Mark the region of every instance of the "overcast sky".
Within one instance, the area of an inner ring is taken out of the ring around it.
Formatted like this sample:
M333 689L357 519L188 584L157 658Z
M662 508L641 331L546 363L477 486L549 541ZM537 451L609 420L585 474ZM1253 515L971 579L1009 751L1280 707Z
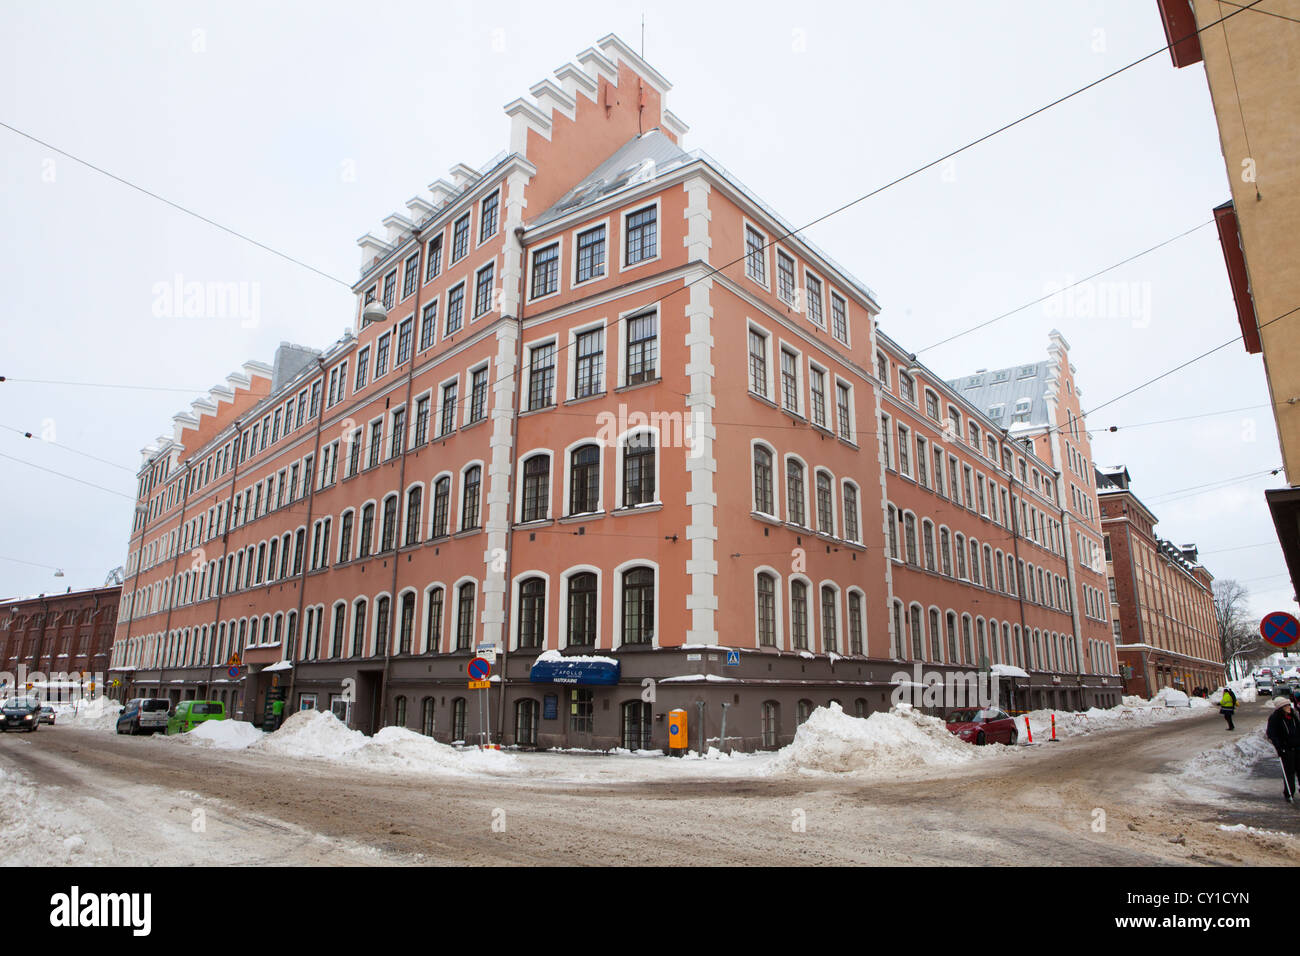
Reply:
M785 218L799 225L1163 45L1156 2L745 4L657 3L30 3L2 0L0 120L344 280L342 284L280 259L0 127L3 328L0 375L175 389L171 391L3 382L0 399L0 596L97 586L125 557L140 448L171 429L171 416L250 358L269 362L281 340L325 348L351 323L358 237L461 161L477 168L509 143L503 105L610 31L638 49L645 15L645 58L674 84L667 105L690 127L686 147L705 149ZM810 230L809 237L878 293L884 330L915 351L1206 222L1230 193L1202 65L1176 70L1166 53ZM1137 493L1157 513L1162 537L1197 544L1210 571L1245 582L1257 614L1296 606L1262 492L1283 477L1255 477L1199 495L1200 486L1281 466L1261 360L1237 343L1090 418L1097 462L1129 466ZM1224 262L1213 226L1204 228L1104 277L1104 282L1031 308L919 357L944 377L1043 359L1051 327L1066 335L1088 409L1238 333ZM220 319L159 315L158 285L188 281L245 283L257 313ZM119 492L115 495L11 460L16 458ZM1193 421L1105 430L1212 412Z

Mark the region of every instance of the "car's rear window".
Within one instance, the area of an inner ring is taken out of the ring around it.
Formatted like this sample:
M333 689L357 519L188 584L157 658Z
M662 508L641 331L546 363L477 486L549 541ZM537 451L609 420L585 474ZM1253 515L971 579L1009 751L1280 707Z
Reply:
M947 723L960 723L975 722L980 719L978 712L974 710L961 710L950 713L947 719Z
M221 714L225 711L223 704L219 702L197 702L192 705L191 712L195 714L208 715Z
M30 708L39 706L39 701L34 698L15 698L4 703L4 707L9 708Z
M170 709L169 701L162 699L149 699L142 701L141 710L147 712L165 711Z

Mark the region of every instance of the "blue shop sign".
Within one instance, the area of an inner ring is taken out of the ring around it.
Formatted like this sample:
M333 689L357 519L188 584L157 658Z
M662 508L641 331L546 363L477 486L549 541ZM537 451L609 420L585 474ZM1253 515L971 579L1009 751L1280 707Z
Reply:
M561 659L535 661L530 671L530 681L534 683L549 683L583 685L617 685L620 674L620 665L616 662L594 661L573 661Z

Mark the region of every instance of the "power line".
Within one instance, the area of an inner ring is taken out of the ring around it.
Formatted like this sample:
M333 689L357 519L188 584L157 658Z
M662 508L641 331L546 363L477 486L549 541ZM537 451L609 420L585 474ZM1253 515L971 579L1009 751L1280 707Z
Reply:
M351 284L212 219L75 155L16 127L0 121L0 126L117 182L177 210L285 260L350 289Z
M1294 23L1300 24L1300 19L1290 17L1283 14L1261 8L1251 10L1254 12ZM1239 4L1233 3L1228 0L1218 0L1219 4L1242 9L1251 9L1248 7L1243 7Z
M203 393L204 389L177 388L173 387L112 383L88 382L18 378L10 376L0 376L0 382L14 382L28 384L40 384L66 386L155 391L180 392L188 394Z
M1153 421L1108 426L1104 430L1111 432L1140 427L1181 422L1245 411L1250 411L1273 407L1268 404L1241 407Z
M0 453L0 457L12 461L91 487L134 501L133 496L90 482L36 464L22 459Z
M69 452L103 463L136 475L136 470L121 465L115 462L95 456L49 439L42 438L41 441L52 446L57 447ZM0 427L29 439L34 437L32 432L1 424Z
M1224 553L1255 548L1259 547L1272 546L1277 547L1280 543L1276 540L1225 548L1202 551L1199 553L1204 555Z
M1100 270L1084 278L1003 313L918 350L917 355L941 346L979 330L1095 279L1104 274L1125 265L1210 225L1214 225L1214 220L1209 220Z

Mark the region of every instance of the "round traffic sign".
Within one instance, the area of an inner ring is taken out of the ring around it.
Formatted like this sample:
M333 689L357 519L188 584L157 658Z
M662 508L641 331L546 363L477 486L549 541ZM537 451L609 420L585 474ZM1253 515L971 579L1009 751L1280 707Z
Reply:
M475 680L486 680L491 672L491 664L485 659L481 657L474 657L469 663L467 667L467 671L470 677Z
M239 674L239 671L238 667L232 666L227 671L228 675L232 678L238 678Z
M1260 633L1264 640L1277 647L1290 647L1300 640L1300 624L1294 616L1287 612L1281 611L1275 611L1265 616L1260 622Z

